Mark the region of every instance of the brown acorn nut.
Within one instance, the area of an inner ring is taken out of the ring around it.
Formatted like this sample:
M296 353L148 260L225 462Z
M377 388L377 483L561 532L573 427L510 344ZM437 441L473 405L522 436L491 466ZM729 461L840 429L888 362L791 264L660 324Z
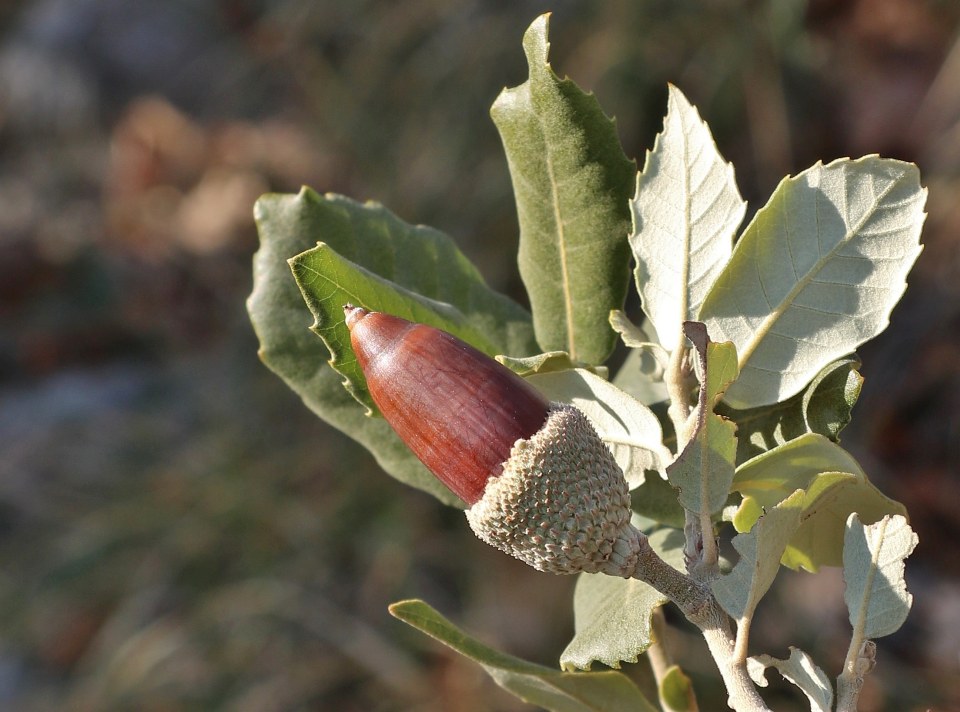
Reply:
M621 469L585 415L572 405L548 402L535 388L500 363L444 331L347 304L344 309L351 342L371 395L382 415L414 453L445 485L470 505L466 517L478 537L540 570L557 573L598 572L625 575L636 549L636 532L630 524L630 495Z

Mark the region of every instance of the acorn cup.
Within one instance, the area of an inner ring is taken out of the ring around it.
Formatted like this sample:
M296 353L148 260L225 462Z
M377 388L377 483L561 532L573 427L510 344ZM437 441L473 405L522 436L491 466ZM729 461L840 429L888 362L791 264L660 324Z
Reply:
M573 405L547 401L532 385L490 357L442 330L347 304L344 308L352 345L372 398L385 419L428 469L467 504L466 517L478 538L542 571L561 574L601 572L624 577L634 576L638 556L647 539L630 524L630 493L622 471L586 416Z

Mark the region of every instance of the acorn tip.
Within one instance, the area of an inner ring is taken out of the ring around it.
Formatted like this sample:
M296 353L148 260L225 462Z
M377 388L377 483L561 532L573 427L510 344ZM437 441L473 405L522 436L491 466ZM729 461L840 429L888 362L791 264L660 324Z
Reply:
M345 316L345 322L349 330L352 329L355 324L361 319L371 312L368 310L348 303L343 305L343 308Z

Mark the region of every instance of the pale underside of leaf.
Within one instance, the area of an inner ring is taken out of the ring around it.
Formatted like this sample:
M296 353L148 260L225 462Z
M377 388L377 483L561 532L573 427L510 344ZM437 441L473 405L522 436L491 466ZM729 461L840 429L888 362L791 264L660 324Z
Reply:
M855 636L864 639L871 639L891 634L901 627L912 605L912 595L907 591L904 576L904 561L916 546L918 538L902 515L888 516L869 526L864 526L855 513L848 519L843 554L844 576L846 584L845 598Z
M636 192L631 202L633 225L630 242L637 264L635 275L644 310L654 325L661 344L669 351L680 345L682 323L695 317L709 289L731 254L734 235L744 216L746 204L739 195L731 165L723 160L706 125L678 88L670 85L664 129L656 138L653 150L648 152L643 170L637 177Z
M906 288L906 275L921 250L918 240L923 221L926 190L920 187L918 170L913 164L871 156L857 160L841 159L826 165L818 164L796 176L785 179L744 231L729 262L712 287L699 312L715 340L729 340L736 343L742 374L725 395L726 402L739 409L782 401L800 391L823 367L880 333L887 325L890 312Z
M780 567L780 560L789 541L799 525L804 494L803 490L798 490L777 505L767 510L748 533L736 535L732 543L741 557L731 572L714 581L712 587L718 601L727 613L737 620L740 626L748 625L754 614L756 606L769 589Z
M833 708L833 691L830 680L824 671L816 665L805 652L791 645L789 659L783 660L767 655L761 655L748 659L748 668L754 681L763 688L768 685L764 673L765 668L772 667L778 670L783 677L798 687L807 696L812 712L830 712Z

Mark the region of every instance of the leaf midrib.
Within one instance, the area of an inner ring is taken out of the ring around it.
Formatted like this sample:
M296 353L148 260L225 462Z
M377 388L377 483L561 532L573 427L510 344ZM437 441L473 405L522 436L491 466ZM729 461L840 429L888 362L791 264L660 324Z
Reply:
M545 158L550 187L551 205L555 220L561 271L561 286L563 295L565 318L567 330L567 349L572 360L577 361L577 355L572 298L570 291L570 276L567 255L567 238L561 210L558 188L552 157L552 152L540 115L534 112L539 125L545 149Z
M885 518L880 523L879 531L873 540L877 543L876 550L872 549L870 531L866 526L861 524L867 548L871 553L869 566L864 579L864 584L859 602L856 621L851 621L855 635L862 636L867 623L869 604L873 594L874 581L879 568L879 559L883 546L885 533L889 520Z
M690 285L691 252L691 207L692 200L690 186L692 181L690 174L692 168L689 158L689 140L682 116L678 116L683 149L683 165L684 231L681 274L680 309L678 325L689 318L690 291L694 288ZM676 99L671 95L671 103L676 103ZM679 109L676 110L679 115Z

